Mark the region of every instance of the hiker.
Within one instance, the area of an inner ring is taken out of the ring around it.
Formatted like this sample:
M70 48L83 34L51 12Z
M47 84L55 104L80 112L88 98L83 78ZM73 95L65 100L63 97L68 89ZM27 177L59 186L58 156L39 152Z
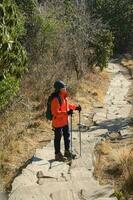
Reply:
M81 106L79 105L73 105L69 104L68 99L68 94L65 83L59 80L58 80L54 83L55 93L56 93L60 96L58 97L60 98L54 97L51 102L51 112L53 117L52 118L52 124L54 128L54 140L55 156L55 160L61 161L65 161L65 158L63 157L71 158L74 156L70 150L69 151L70 145L70 141L69 136L70 138L69 127L69 118L68 116L73 114L73 110L78 110L80 113L81 109ZM60 143L61 139L63 133L65 149L64 156L62 154L60 150ZM59 102L59 98L62 100Z

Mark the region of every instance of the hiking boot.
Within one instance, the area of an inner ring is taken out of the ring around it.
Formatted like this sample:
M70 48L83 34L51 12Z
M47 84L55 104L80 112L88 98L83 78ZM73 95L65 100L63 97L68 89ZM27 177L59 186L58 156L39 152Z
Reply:
M63 156L62 153L57 153L59 154L55 154L55 160L60 162L64 162L66 160Z
M67 157L69 159L75 159L76 155L76 154L71 153L69 150L65 150L64 157Z

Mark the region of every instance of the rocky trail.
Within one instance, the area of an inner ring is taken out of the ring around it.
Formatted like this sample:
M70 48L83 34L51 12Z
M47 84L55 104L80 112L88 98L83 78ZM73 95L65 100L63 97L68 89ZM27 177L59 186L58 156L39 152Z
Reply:
M45 147L41 149L37 149L32 161L22 172L19 176L15 178L12 184L12 190L9 196L9 200L114 200L117 198L113 196L114 191L111 185L99 185L98 181L94 179L93 174L93 162L96 160L93 153L95 145L100 141L110 137L113 132L119 132L119 140L123 137L127 137L131 134L128 130L128 123L130 119L128 117L131 109L131 105L126 100L126 98L131 81L126 68L124 68L118 64L114 63L110 63L107 70L111 76L111 80L109 88L105 98L104 106L102 107L96 106L95 110L95 114L93 120L95 125L86 130L82 131L82 155L80 158L79 151L79 135L78 130L73 132L73 150L78 154L77 159L73 160L72 163L54 162L54 157L53 140ZM82 123L84 123L84 118L89 112L85 111L87 112L82 114Z

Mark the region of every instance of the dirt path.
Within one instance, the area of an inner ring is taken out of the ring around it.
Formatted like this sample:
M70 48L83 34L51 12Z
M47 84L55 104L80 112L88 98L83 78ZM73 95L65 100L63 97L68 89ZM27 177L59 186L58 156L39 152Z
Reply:
M122 135L129 134L126 130L129 121L128 117L131 106L126 100L126 97L130 83L129 77L126 69L116 64L111 63L108 68L108 72L111 73L112 79L106 96L105 101L104 107L100 108L96 108L96 113L94 116L94 122L95 126L90 127L89 131L82 132L82 157L78 156L73 162L68 164L60 162L54 162L53 157L54 159L53 141L46 146L42 149L37 149L31 164L27 166L27 168L23 170L20 176L16 177L12 185L12 190L10 194L9 200L66 200L114 200L117 198L113 197L113 188L109 185L104 186L100 186L98 182L93 178L93 162L95 158L93 156L93 151L96 143L102 139L106 137L107 133L120 130ZM74 150L77 154L79 151L79 138L78 131L73 131L73 142Z

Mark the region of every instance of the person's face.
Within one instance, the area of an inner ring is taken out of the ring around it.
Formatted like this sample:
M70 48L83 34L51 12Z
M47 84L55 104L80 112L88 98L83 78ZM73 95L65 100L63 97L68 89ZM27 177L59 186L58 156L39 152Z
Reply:
M67 90L66 88L62 88L61 90L60 88L60 93L65 97L69 96L68 95Z

